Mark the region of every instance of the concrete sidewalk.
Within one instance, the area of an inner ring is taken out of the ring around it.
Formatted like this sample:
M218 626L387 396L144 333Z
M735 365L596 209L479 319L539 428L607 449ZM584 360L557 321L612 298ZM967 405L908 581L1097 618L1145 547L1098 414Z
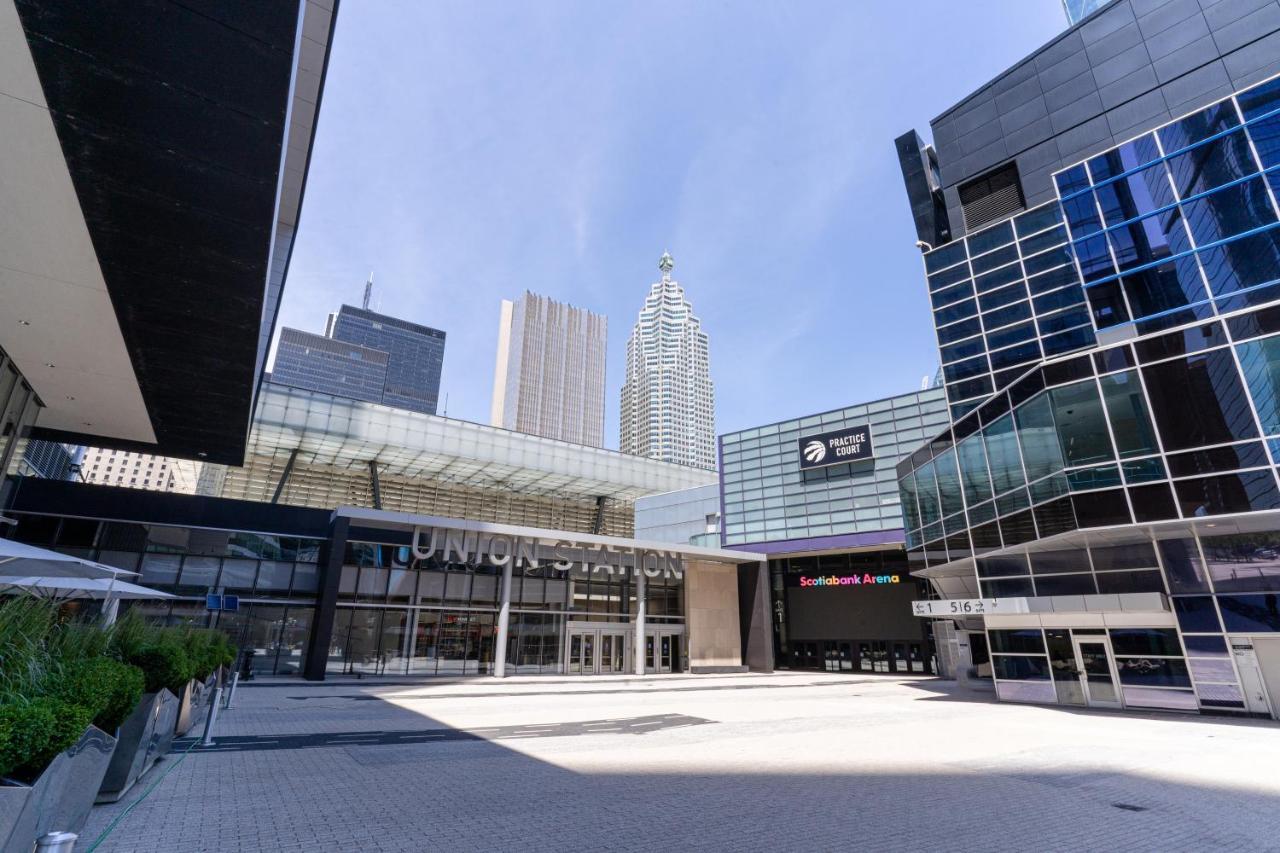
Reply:
M208 850L849 850L1088 850L1277 849L1280 840L1280 727L1270 723L1181 716L1114 714L976 702L947 683L920 677L782 673L767 675L491 679L401 684L259 684L237 694L237 707L219 720L216 747L165 760L124 803L96 809L83 836L82 850L153 781L172 767L150 796L123 818L99 851Z

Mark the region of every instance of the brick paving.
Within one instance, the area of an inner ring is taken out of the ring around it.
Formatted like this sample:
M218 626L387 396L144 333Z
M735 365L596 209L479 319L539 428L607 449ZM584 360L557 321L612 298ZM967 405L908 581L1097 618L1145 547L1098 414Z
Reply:
M297 681L245 686L215 729L224 746L165 759L122 803L95 808L77 849L83 850L166 770L155 790L120 821L98 850L107 853L129 851L810 850L1280 850L1280 726L1269 722L1166 715L1135 715L994 704L933 679L779 673L768 675L508 679L315 686Z

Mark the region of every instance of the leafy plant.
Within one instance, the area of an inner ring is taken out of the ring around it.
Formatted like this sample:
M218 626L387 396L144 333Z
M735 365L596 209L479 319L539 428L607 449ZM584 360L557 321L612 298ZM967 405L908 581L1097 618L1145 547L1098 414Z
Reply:
M12 699L0 705L0 775L9 776L28 782L37 778L54 758L77 741L91 722L94 713L88 708L49 696L42 696L26 701Z
M51 696L67 702L83 705L92 711L94 725L109 733L114 733L137 705L144 691L145 679L143 671L137 667L106 657L98 657L70 661L63 665L49 692Z
M127 661L141 669L145 677L145 690L149 693L158 691L163 688L167 688L176 695L194 676L194 667L183 645L168 638L162 637L144 647Z

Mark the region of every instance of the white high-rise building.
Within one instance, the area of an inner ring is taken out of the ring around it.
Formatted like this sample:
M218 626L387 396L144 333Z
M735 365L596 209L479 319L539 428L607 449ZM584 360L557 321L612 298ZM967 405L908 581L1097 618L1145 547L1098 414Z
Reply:
M527 291L517 301L502 300L490 424L525 433L596 447L603 447L607 318L581 308L577 308Z
M710 375L708 338L678 282L672 280L673 258L665 252L658 263L662 279L652 285L627 346L626 373L621 395L620 450L658 460L715 470L714 390Z
M85 482L105 485L190 494L195 494L200 463L150 454L137 453L104 448L88 447L85 451L81 464L80 473Z

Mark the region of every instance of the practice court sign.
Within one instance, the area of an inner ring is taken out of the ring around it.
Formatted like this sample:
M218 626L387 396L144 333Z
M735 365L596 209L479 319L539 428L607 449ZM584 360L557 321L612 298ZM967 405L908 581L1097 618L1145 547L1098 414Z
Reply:
M867 460L874 458L869 425L859 425L838 430L804 436L798 439L798 445L800 457L800 469L805 470Z

